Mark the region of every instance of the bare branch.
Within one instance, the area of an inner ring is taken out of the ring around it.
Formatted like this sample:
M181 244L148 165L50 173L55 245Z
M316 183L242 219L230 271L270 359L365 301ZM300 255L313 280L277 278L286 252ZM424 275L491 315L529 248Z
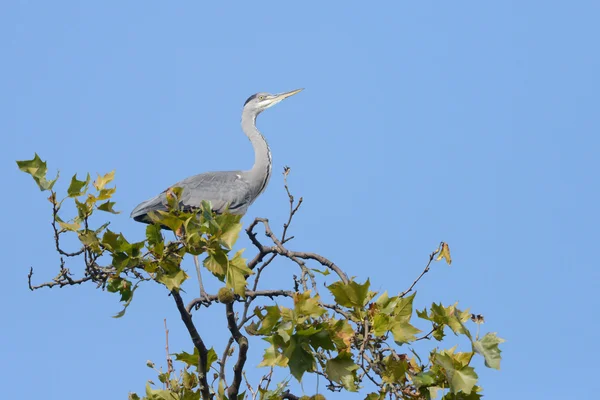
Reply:
M253 299L257 297L268 297L272 299L275 297L280 296L292 297L293 293L292 291L280 290L272 290L252 291L248 290L245 293L247 299ZM197 308L202 305L207 305L207 303L218 302L218 295L213 295L207 294L206 298L195 298L187 305L186 310L190 313L195 308ZM241 302L247 301L244 299L238 295L234 295L234 301Z
M174 371L172 358L170 357L169 344L169 331L167 327L167 322L165 317L164 321L165 333L166 341L165 352L166 350L167 372L169 378ZM165 382L166 388L170 388L170 383L168 378Z
M41 288L46 287L51 288L55 286L63 287L69 285L78 285L93 279L90 275L80 279L73 279L70 277L71 273L67 268L61 267L59 274L52 282L45 282L39 285L32 285L33 268L30 268L30 271L28 275L28 285L29 289L33 291Z
M254 262L253 267L255 267L267 254L274 253L284 256L294 261L302 267L305 267L304 262L298 259L309 260L313 260L330 269L337 274L344 283L350 282L347 276L336 264L324 257L314 253L300 252L288 250L275 235L270 227L268 219L262 218L256 218L249 226L246 230L247 233L252 242L259 251L260 258L258 256L251 262ZM265 235L271 239L275 245L271 247L262 245L256 237L256 233L252 230L261 222L265 228Z
M227 359L229 356L231 347L234 341L233 337L230 337L228 343L225 348L222 355L221 359L219 363L220 364L219 377L220 380L224 380L223 381L226 387L227 386L226 379L225 370Z
M438 248L430 254L428 263L426 264L425 268L422 272L415 280L408 289L403 292L399 295L399 297L403 297L405 296L412 291L415 286L426 273L430 271L430 266L435 256L439 253L440 249Z
M74 257L83 254L85 250L85 246L79 250L75 252L64 252L60 246L60 234L64 232L64 231L58 229L57 225L58 215L59 208L56 199L56 194L53 190L50 197L53 208L53 219L51 224L53 229L55 242L55 246L58 253L64 256L69 257ZM86 222L87 225L87 219Z

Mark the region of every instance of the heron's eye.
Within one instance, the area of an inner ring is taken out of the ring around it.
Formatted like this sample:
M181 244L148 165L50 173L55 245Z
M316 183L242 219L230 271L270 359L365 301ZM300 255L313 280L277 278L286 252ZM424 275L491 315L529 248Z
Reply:
M265 96L263 95L261 95L258 97L260 101L264 100L265 98Z

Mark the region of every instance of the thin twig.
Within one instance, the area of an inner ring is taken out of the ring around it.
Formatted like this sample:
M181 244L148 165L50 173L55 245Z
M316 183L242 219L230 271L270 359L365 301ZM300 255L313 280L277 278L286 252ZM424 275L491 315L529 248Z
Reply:
M422 272L415 280L408 289L403 292L398 296L402 298L412 291L415 286L426 273L430 270L430 266L435 256L439 253L440 249L441 248L438 248L430 254L428 263L426 264L425 268Z
M166 341L165 352L166 350L167 372L169 378L170 378L172 373L174 372L173 363L173 362L170 356L169 347L169 331L167 327L167 322L165 317L164 321L165 333ZM165 381L166 388L169 389L170 387L170 379L167 379Z

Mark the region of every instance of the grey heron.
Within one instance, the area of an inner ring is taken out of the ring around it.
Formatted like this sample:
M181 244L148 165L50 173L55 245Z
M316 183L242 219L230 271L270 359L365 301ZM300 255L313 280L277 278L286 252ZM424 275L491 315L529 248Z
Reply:
M192 176L174 184L160 194L139 204L131 213L131 217L136 221L146 223L153 223L147 214L153 211L168 210L167 193L170 188L177 187L182 188L180 203L181 208L188 211L200 207L202 201L210 201L214 212L221 213L226 211L232 214L244 215L251 205L265 189L271 176L272 162L270 149L265 139L256 127L256 118L260 113L287 98L298 93L304 89L299 89L279 94L258 93L251 96L247 99L243 107L241 121L242 130L250 140L254 150L255 159L253 167L249 170L208 172ZM193 256L198 275L201 296L206 297L200 274L199 257Z

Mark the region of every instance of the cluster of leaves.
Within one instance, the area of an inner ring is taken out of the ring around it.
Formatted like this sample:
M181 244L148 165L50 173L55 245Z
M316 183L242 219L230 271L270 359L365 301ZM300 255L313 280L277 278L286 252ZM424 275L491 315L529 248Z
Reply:
M197 400L201 399L200 382L198 377L201 372L198 367L199 354L196 348L192 354L185 352L177 353L173 354L176 360L185 364L185 367L177 374L173 372L170 368L167 371L157 370L154 363L150 361L146 362L148 367L156 370L159 381L166 387L159 389L153 388L153 382L147 382L145 390L145 396L141 398L135 393L129 393L129 400ZM204 370L207 372L218 358L216 352L211 348L209 351L206 365ZM225 398L223 385L219 385L219 398ZM242 393L238 398L242 400L244 395Z
M389 398L406 399L433 399L442 391L444 399L481 399L481 389L477 384L477 376L471 362L475 354L481 355L487 367L500 369L500 338L491 332L479 338L479 324L483 322L483 316L471 317L478 326L474 336L467 327L471 314L452 305L433 304L430 308L415 313L429 327L422 330L413 325L413 287L428 270L433 258L451 263L450 249L445 242L432 254L426 268L409 289L395 296L371 291L369 279L361 284L339 272L340 280L327 286L332 304L326 303L317 292L313 277L313 292L296 283L295 291L279 290L263 292L263 297L284 296L294 301L292 307L276 304L257 307L246 316L253 299L261 294L257 290L258 276L276 255L284 255L300 265L304 276L308 270L298 258L311 257L305 253L292 254L282 246L288 239L274 240L275 247L261 246L249 227L248 233L260 252L253 260L255 266L268 254L272 255L257 271L253 291L247 289L247 278L253 274L241 252L232 250L241 230L240 216L212 213L210 203L203 202L197 210L182 209L180 187L166 190L167 210L150 213L145 239L137 242L128 241L123 234L110 231L108 222L93 229L91 217L96 210L115 214L113 196L117 188L107 186L113 181L114 172L99 176L92 182L89 173L84 180L72 177L65 197L59 200L53 188L58 178L47 180L47 165L37 155L31 160L17 162L20 169L32 176L41 191L50 191L55 242L61 256L61 273L52 281L32 288L63 286L91 281L113 293L118 293L125 307L116 317L123 316L141 282L154 281L166 287L173 295L195 346L193 353L181 352L173 355L186 366L178 375L170 368L165 372L159 371L158 379L164 386L160 390L147 385L144 399L193 400L212 398L227 399L228 393L224 378L224 365L213 348L208 349L201 341L191 319L191 308L182 306L179 290L188 276L181 266L184 255L204 256L203 266L224 284L223 293L212 297L226 304L228 325L232 335L223 357L225 361L234 341L247 348L247 339L238 331L243 327L248 335L260 337L269 343L259 366L270 368L266 385L259 384L251 396L262 400L299 399L289 393L288 379L269 389L273 368L288 368L290 374L300 382L306 373L325 377L328 390L355 392L367 387L376 389L365 397L369 400ZM470 344L469 351L461 352L455 347L445 350L431 349L427 357L420 357L413 347L420 340L444 341L447 331L466 338ZM73 279L62 258L79 256L84 258L85 272L81 279ZM74 252L63 251L59 243L63 234L76 235L82 247ZM73 200L75 215L68 219L63 216L64 201ZM242 318L234 317L233 304L236 300L245 306ZM173 241L165 240L163 229L171 230L175 235ZM248 398L246 392L238 393L237 387L231 400ZM212 384L207 384L207 371L214 371ZM237 363L243 368L246 353ZM141 399L137 394L129 394L132 400ZM290 221L297 208L291 207Z
M270 345L265 352L260 366L289 367L290 373L300 381L305 372L316 372L330 380L329 390L357 391L365 379L369 379L379 387L381 391L368 395L368 399L382 399L389 394L409 398L432 398L438 390L449 388L448 398L478 399L480 388L476 386L477 376L470 364L475 351L483 356L488 367L499 369L500 353L498 346L503 340L490 333L479 339L473 337L465 325L471 314L458 310L455 305L445 307L434 303L429 310L417 311L417 316L432 323L432 329L427 335L416 337L421 331L411 324L414 295L389 297L386 291L376 299L377 293L369 291L369 280L362 284L352 281L346 283L339 281L327 286L335 301L335 305L322 304L318 295L312 296L310 292L293 294L294 307L270 306L254 309L259 321L247 326L248 334L262 336ZM416 341L432 337L439 342L443 340L445 327L457 335L466 335L472 343L472 351L464 353L454 352L455 348L442 351L433 350L425 364L413 349L411 358L398 350ZM388 339L394 342L397 348L388 343Z
M247 277L253 273L247 266L240 250L230 257L230 252L242 229L241 216L227 214L217 215L211 212L211 204L205 201L198 210L185 211L180 208L181 188L170 188L167 193L169 211L157 211L149 215L153 222L147 226L145 240L131 243L123 234L110 231L108 222L97 228L91 228L91 218L95 210L116 214L112 197L116 191L115 187L107 188L114 178L114 172L98 176L90 187L91 178L88 173L85 180L79 180L75 174L72 178L66 196L59 201L53 187L59 176L49 182L46 178L47 166L37 155L31 160L17 161L19 169L31 175L41 190L51 192L49 199L53 206L55 237L58 246L60 236L67 233L75 233L82 245L81 250L71 253L59 250L64 256L84 256L86 265L86 279L90 279L113 293L119 293L125 308L115 316L121 317L132 300L134 293L140 282L153 280L162 284L170 291L179 289L188 276L181 266L183 256L188 253L198 256L205 253L204 266L236 294L244 296ZM69 219L61 218L61 208L67 199L73 200L78 214ZM165 227L176 233L176 240L166 241L162 231ZM106 265L101 265L102 257L108 257L111 261Z

